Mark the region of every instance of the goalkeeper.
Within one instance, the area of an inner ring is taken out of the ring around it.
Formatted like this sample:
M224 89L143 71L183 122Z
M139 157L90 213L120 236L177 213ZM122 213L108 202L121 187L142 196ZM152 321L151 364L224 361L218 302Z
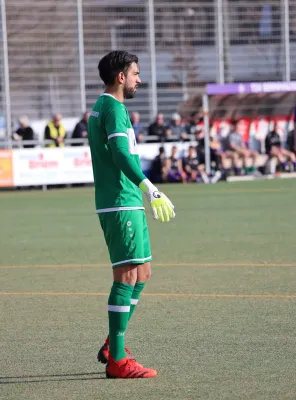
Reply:
M151 274L151 253L149 235L142 199L142 192L146 195L152 210L153 218L161 222L167 222L175 216L173 205L166 196L162 193L146 178L141 169L134 132L129 117L128 112L123 102L134 97L138 86L141 82L139 75L138 60L136 56L123 51L112 51L101 59L98 67L100 76L106 87L105 92L99 97L92 110L88 125L88 134L91 153L95 186L95 197L96 209L104 235L113 269L113 283L108 301L109 334L98 354L98 360L103 363L107 363L105 375L109 378L152 378L158 374L154 369L145 368L130 356L130 351L124 346L124 337L128 322L132 315L147 281Z

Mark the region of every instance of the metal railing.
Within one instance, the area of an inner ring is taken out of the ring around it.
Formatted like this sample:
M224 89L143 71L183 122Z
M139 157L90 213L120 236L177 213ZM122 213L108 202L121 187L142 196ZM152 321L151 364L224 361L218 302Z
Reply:
M296 78L296 0L203 0L199 1L187 0L99 0L66 0L59 2L51 0L41 1L1 0L0 37L0 137L11 133L20 115L26 115L32 120L47 118L54 112L61 112L65 117L79 115L85 108L90 109L103 87L98 75L97 66L99 59L107 52L117 47L139 55L141 75L143 83L136 98L128 103L129 111L140 111L142 122L146 124L152 121L157 111L165 113L165 118L178 109L183 101L202 91L205 83L210 82L288 80Z

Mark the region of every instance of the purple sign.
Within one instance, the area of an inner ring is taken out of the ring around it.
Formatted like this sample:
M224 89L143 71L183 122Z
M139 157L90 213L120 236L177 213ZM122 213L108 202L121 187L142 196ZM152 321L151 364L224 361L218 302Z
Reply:
M206 87L206 92L208 95L231 94L238 94L261 93L286 92L296 92L296 81L292 81L290 82L265 82L243 83L238 83L216 84L208 84Z

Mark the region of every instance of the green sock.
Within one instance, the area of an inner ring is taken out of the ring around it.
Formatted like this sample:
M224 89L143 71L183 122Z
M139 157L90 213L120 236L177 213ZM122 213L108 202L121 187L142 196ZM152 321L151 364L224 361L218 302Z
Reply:
M109 330L110 351L112 358L116 361L120 360L126 356L124 348L124 336L128 323L130 311L130 307L131 297L133 292L134 286L121 282L114 281L111 290L108 301Z
M135 284L131 299L130 311L129 316L129 318L130 320L135 309L139 299L142 291L144 288L146 284L146 282L136 282L136 284Z

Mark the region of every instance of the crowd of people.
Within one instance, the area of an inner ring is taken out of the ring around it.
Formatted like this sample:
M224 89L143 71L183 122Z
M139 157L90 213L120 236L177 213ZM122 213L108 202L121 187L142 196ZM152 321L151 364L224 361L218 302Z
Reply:
M135 134L138 143L158 143L162 144L159 150L159 154L152 164L151 173L151 179L157 182L192 182L199 181L207 183L211 181L214 182L230 174L237 175L261 174L265 171L258 163L259 152L249 147L237 129L238 120L231 121L228 134L222 137L219 133L211 136L209 141L210 153L211 175L206 174L205 163L205 136L202 118L199 113L193 114L191 118L184 123L178 113L172 113L169 123L166 123L163 113L158 113L154 121L146 128L142 125L139 112L133 112L130 117ZM74 128L73 132L67 133L60 113L55 114L45 127L44 132L45 147L64 147L66 138L71 139L71 146L78 146L87 144L87 126L90 113L86 111ZM275 122L272 130L265 137L265 152L268 160L277 159L277 171L291 172L296 170L296 156L294 134L294 130L289 132L286 143L282 142L279 132L279 125ZM13 134L13 140L21 143L24 148L34 147L33 141L35 136L27 118L22 116L19 120L19 126ZM173 145L171 154L167 156L163 145L169 142L192 142L188 146L187 154L178 154L178 147Z

